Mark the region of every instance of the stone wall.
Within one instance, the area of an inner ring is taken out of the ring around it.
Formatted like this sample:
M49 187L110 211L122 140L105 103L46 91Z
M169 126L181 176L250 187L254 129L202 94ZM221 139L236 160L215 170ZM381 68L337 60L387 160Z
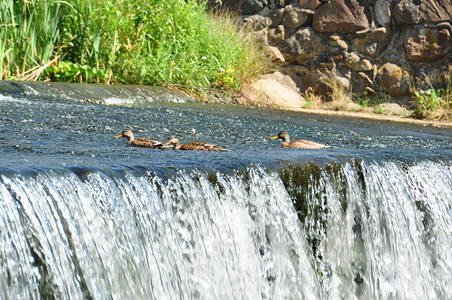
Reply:
M276 61L280 62L282 72L293 78L301 92L311 90L319 94L325 94L331 90L331 77L337 78L336 82L355 94L360 95L385 94L397 98L407 98L414 89L426 90L432 85L436 88L445 87L452 73L452 0L260 0L211 0L210 4L220 9L227 9L239 16L245 26L251 26Z

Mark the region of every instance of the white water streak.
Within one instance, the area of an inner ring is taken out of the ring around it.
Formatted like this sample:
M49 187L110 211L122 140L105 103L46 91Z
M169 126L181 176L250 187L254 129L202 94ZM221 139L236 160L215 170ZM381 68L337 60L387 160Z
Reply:
M330 264L333 272L330 284L330 299L449 299L452 295L452 234L452 198L452 173L450 168L439 163L426 162L410 167L393 162L381 164L362 165L365 188L360 188L359 176L349 164L342 169L342 176L346 186L345 200L333 185L327 185L327 200L330 211L328 215L327 240L325 244L326 262ZM347 201L345 212L341 201Z
M95 299L315 299L319 297L319 289L301 228L288 196L281 182L259 169L251 170L246 181L242 176L218 177L219 185L212 185L202 173L198 176L181 174L166 182L157 177L136 176L133 172L117 172L110 174L89 171L82 179L71 172L58 172L48 171L27 176L2 174L0 182L2 227L19 236L4 235L2 230L2 272L18 272L12 285L3 275L0 288L6 298L39 298L37 268L33 266L28 241L47 267L48 290L59 299L83 299L88 294ZM12 265L13 258L24 267L20 271ZM13 208L20 205L20 213Z

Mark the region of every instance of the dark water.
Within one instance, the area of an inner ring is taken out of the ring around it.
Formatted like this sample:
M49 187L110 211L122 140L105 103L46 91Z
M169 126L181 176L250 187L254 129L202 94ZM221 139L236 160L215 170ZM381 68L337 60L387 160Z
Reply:
M32 84L26 92L14 85L0 85L0 196L0 299L451 299L452 292L452 130L363 120L244 108L231 105L196 104L174 94L115 88L107 92L100 86L56 87ZM230 152L205 152L143 149L126 146L126 140L112 138L126 128L134 131L136 137L166 138L175 134L183 142L195 140L218 143ZM332 146L321 150L282 149L278 141L269 139L281 130L286 130L295 138L309 139Z

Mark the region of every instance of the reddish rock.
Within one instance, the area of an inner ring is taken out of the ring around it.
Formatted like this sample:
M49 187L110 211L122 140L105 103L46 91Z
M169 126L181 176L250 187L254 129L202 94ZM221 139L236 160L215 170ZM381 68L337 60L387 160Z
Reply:
M423 0L421 3L421 10L423 18L425 22L436 22L447 21L452 20L452 0Z
M451 47L451 42L450 31L446 28L437 28L423 27L419 26L411 29L407 34L405 38L405 49L408 60L419 62L432 62L443 58Z
M319 4L323 3L319 0L301 0L299 1L299 5L301 8L308 9L315 9L321 5Z
M329 0L318 8L315 15L314 14L313 25L314 29L319 32L328 32L351 33L368 28L369 26L369 22L364 12L364 7L360 6L357 0Z

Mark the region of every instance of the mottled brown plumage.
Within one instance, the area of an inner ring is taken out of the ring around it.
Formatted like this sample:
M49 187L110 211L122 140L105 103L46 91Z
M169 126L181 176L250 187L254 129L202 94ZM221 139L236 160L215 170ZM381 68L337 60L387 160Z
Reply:
M309 140L301 140L303 139L293 141L292 143L290 140L290 135L285 131L280 131L277 136L270 138L273 139L281 139L283 140L282 147L291 148L296 148L315 149L328 148L329 146L311 141Z
M216 144L202 142L196 141L180 144L179 140L175 137L174 136L169 138L167 143L163 146L173 145L173 149L176 150L185 150L206 151L230 151L227 149L225 149L221 147Z
M125 130L121 133L113 138L117 138L124 137L128 139L128 146L144 147L148 148L159 149L163 148L163 143L160 141L154 139L148 138L139 138L135 139L133 134L131 130Z

